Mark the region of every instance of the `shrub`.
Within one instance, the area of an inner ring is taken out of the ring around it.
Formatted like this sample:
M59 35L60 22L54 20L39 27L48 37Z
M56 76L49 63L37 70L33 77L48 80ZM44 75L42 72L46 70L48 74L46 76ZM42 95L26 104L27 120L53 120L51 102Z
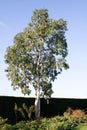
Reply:
M30 126L26 124L26 121L19 121L21 122L17 123L13 126L12 125L13 130L30 130L29 127Z
M12 130L12 128L10 124L6 124L6 123L8 119L6 118L7 119L3 119L1 116L0 118L0 130Z
M78 109L74 110L73 109L71 116L74 117L79 118L85 116L85 114L84 110Z
M7 118L5 119L4 120L1 116L0 119L0 125L5 124L6 123L8 119Z
M32 119L32 115L35 111L34 105L32 105L29 107L24 103L23 102L22 107L17 107L19 106L15 103L14 109L16 118L16 124L17 122L17 117L18 111L25 120L29 119L30 121Z
M66 111L65 113L64 111L64 115L63 113L64 117L68 118L69 117L73 117L77 118L85 116L85 114L84 110L78 109L76 109L74 110L69 107Z
M9 124L4 124L0 126L0 130L13 130L12 126Z
M64 113L64 115L63 113L64 117L68 118L69 117L71 116L73 110L69 107L68 108Z

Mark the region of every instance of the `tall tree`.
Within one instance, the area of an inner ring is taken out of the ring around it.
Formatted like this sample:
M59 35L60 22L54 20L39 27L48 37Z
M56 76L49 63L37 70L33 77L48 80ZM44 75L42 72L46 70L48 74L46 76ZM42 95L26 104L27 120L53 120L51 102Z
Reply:
M63 69L68 69L69 67L65 59L68 53L67 48L67 44L65 36L65 33L67 29L66 23L67 22L62 19L56 20L50 19L48 15L48 11L45 9L34 10L32 17L31 16L31 21L27 27L23 30L24 31L19 33L14 37L14 41L12 46L8 47L5 56L5 60L8 65L6 72L7 72L8 79L11 80L12 85L14 89L22 88L21 89L22 93L26 94L30 94L31 90L30 89L30 85L32 85L34 89L36 94L35 107L35 114L37 118L40 116L40 96L46 97L50 97L53 92L52 89L52 83L57 77L57 75L61 73Z

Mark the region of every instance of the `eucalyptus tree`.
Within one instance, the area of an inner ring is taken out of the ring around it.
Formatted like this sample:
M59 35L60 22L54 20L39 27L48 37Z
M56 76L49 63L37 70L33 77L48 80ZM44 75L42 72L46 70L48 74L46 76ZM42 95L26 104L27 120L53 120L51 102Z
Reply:
M30 85L34 88L36 96L35 103L35 114L37 118L40 116L40 97L49 98L53 92L52 88L52 84L53 82L57 77L57 75L61 73L63 69L68 69L69 67L65 58L68 54L67 44L65 36L65 32L67 31L67 26L66 22L62 19L56 20L51 19L48 14L48 10L44 9L40 9L34 11L30 22L26 28L21 32L15 35L14 40L12 45L7 48L5 56L5 61L8 65L7 69L6 70L8 79L11 80L12 85L14 89L18 89L21 88L22 93L25 94L30 94L31 90L30 89Z

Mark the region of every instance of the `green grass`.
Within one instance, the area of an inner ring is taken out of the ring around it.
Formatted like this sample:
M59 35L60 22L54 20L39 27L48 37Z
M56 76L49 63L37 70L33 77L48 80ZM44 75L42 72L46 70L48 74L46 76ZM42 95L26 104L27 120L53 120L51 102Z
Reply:
M87 130L87 123L82 123L75 128L72 130Z

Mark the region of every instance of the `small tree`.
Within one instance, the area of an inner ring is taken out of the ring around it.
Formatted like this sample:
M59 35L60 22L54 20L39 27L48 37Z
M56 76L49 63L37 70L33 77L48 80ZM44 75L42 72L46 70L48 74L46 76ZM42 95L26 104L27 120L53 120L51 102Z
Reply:
M39 9L41 10L36 10L33 12L33 16L31 17L31 21L28 26L28 27L25 28L23 32L18 33L14 38L14 43L12 46L8 47L5 56L5 60L8 65L6 72L7 72L8 79L11 80L13 88L16 89L21 88L23 94L30 94L31 91L29 86L32 85L34 89L36 94L35 107L35 114L37 118L40 116L40 96L47 97L47 98L50 97L53 92L52 89L52 83L57 77L57 75L61 73L64 67L64 69L70 68L69 67L65 59L68 53L67 48L67 43L65 37L65 31L67 30L66 23L67 22L62 19L56 20L50 19L48 15L48 11L45 9Z

